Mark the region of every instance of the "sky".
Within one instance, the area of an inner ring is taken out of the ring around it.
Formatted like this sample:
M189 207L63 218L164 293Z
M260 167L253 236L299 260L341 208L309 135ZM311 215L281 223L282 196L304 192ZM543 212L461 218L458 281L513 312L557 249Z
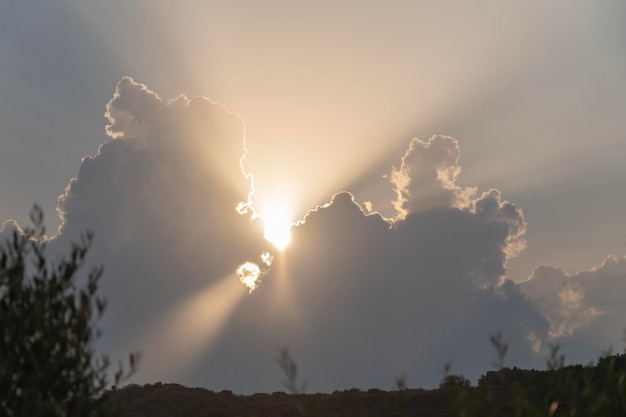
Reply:
M145 354L133 383L162 381L244 393L280 390L282 376L274 360L283 347L289 348L310 391L376 387L389 390L398 376L406 375L409 387L435 387L447 364L474 380L489 368L495 357L488 338L499 331L510 345L510 365L543 368L550 344L559 344L570 361L589 362L608 349L622 350L626 316L621 295L626 293L626 118L626 53L624 49L626 6L623 2L457 2L343 2L167 1L100 2L27 0L0 3L0 217L4 233L29 224L28 213L33 203L43 206L52 253L64 253L85 229L96 234L88 261L106 268L100 288L109 301L99 347L117 358L137 348Z

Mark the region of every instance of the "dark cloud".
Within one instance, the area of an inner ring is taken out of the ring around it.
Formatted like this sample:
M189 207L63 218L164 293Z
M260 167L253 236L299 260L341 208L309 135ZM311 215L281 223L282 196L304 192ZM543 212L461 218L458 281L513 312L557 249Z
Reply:
M279 390L281 377L273 361L280 347L290 347L313 391L392 386L395 377L406 373L410 385L431 386L437 383L446 362L452 362L454 370L476 379L494 359L488 337L500 330L513 347L511 361L518 365L538 364L556 314L539 304L540 294L521 290L506 278L507 261L524 249L526 224L521 210L493 189L478 195L475 189L457 186L459 149L456 139L437 135L425 142L414 138L397 169L391 172L390 185L396 192L397 217L385 218L371 204L366 213L349 192L336 193L328 204L314 208L292 230L292 242L282 253L264 241L261 220L255 217L253 178L243 168L246 146L242 118L208 99L181 97L166 103L144 85L123 77L106 109L110 141L102 145L95 156L83 158L78 176L69 183L57 206L63 224L52 246L63 247L87 228L94 231L96 238L90 261L104 264L103 290L111 302L105 318L103 347L116 355L138 347L147 354L137 382L172 381L240 392ZM249 295L236 276L237 268L248 261L261 267L261 284ZM259 257L270 250L274 263L267 268ZM569 301L575 306L579 287L573 287ZM606 303L597 299L598 310L606 311ZM591 286L583 297L591 299Z
M523 220L520 211L516 210L518 223L512 222L511 205L500 200L500 194L492 191L483 195L464 208L444 207L408 214L404 220L391 223L376 214L366 215L348 192L337 194L328 205L313 210L293 232L292 244L286 249L285 275L295 307L293 323L280 325L292 330L287 339L304 361L316 366L308 372L318 388L327 390L350 386L390 386L395 376L405 372L413 383L426 387L437 381L445 363L451 360L456 370L476 378L488 367L493 357L488 341L491 334L501 330L516 347L515 360L519 363L536 363L530 337L545 338L548 325L510 281L501 285L511 240L516 240ZM265 281L266 292L271 293L281 281L277 276Z

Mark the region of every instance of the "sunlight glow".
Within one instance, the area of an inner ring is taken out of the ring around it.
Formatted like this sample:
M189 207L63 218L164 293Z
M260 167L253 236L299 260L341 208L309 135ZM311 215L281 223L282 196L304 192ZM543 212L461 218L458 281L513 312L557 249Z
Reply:
M277 205L271 208L269 212L260 216L264 223L264 238L280 250L284 250L290 242L291 238L291 232L290 230L292 225L289 214L285 208Z

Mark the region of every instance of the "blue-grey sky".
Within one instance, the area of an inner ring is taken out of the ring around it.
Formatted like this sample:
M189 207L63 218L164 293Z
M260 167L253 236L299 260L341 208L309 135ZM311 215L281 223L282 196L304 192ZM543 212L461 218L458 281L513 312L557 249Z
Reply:
M315 390L392 385L394 376L406 373L416 386L433 384L447 359L474 378L489 365L488 335L501 330L520 345L517 361L536 364L549 342L561 342L584 361L611 345L617 348L626 322L626 312L611 298L626 291L626 163L626 53L624 49L626 5L618 1L584 3L531 1L512 5L500 2L300 2L208 1L52 2L27 0L0 4L0 219L27 225L29 208L35 201L44 207L51 236L61 226L59 246L86 228L95 229L94 261L105 264L104 290L110 299L103 344L115 352L139 347L147 353L139 381L163 380L245 391L279 389L273 358L278 348L289 344ZM282 211L293 222L291 243L282 253L263 239L263 224ZM264 274L258 289L247 295L236 278L236 268L247 261L261 265ZM202 337L166 333L184 327L212 328ZM174 361L165 367L163 357L193 357L206 368ZM204 295L217 310L199 313L192 308ZM267 251L275 257L270 267L258 257ZM244 215L234 209L240 201L251 205ZM238 286L219 285L229 275Z

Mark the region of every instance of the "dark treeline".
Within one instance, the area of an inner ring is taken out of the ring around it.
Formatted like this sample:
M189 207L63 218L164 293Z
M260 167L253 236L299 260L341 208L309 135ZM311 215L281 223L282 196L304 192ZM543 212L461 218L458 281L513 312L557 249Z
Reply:
M515 415L536 416L561 416L572 415L595 416L626 415L626 355L611 355L601 359L593 366L561 366L557 363L550 370L527 370L516 368L504 368L484 374L475 386L468 386L467 380L461 376L444 376L439 388L430 390L416 389L401 389L390 391L375 389L364 391L354 389L325 394L290 394L279 392L270 394L236 395L229 391L216 392L201 388L189 388L176 384L155 383L141 386L133 384L120 388L114 387L103 394L105 404L115 409L119 417L142 417L273 416L277 417L288 416L431 416L435 417L454 416L511 416Z
M188 417L265 416L381 416L404 416L408 410L415 410L415 415L452 416L448 395L442 391L408 390L388 392L376 389L365 391L354 389L326 394L289 394L282 392L268 394L236 395L229 391L215 392L200 388L187 388L181 385L156 383L142 386L132 385L106 392L107 404L113 405L120 417L163 417L184 416Z

